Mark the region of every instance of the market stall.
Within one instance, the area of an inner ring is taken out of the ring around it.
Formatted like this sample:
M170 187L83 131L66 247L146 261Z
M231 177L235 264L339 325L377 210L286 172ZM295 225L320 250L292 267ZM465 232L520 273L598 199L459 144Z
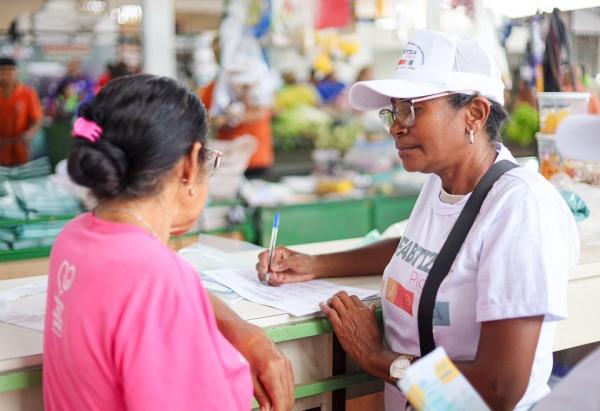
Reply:
M323 406L327 409L342 409L352 407L352 399L378 392L382 387L380 383L374 383L373 378L354 369L351 364L346 369L345 362L339 360L340 347L334 344L329 323L319 314L302 317L294 317L279 310L242 300L231 306L240 316L262 327L292 361L296 380L296 404L294 409L300 410ZM3 410L12 411L23 410L32 411L41 409L42 332L0 322L0 334L3 342L0 353L0 405ZM558 351L600 341L600 329L588 325L600 322L600 311L596 291L600 285L600 251L593 249L584 249L579 264L571 275L569 282L569 319L559 323L554 349ZM292 248L299 251L313 253L345 250L362 244L363 238L301 245ZM379 288L380 276L334 279L335 283L375 290ZM0 281L0 290L3 291L45 279L45 277ZM232 259L253 263L256 259L257 250L232 253ZM32 299L33 309L43 313L43 298ZM381 399L374 395L368 397L372 408ZM341 402L338 394L331 396L332 391L342 393Z
M108 131L104 115L86 113L86 106L115 78L143 73L175 78L190 94L196 108L182 112L198 114L207 123L192 134L220 160L204 164L210 175L206 206L188 233L168 239L173 227L164 222L162 241L192 263L207 289L225 300L242 318L263 328L292 362L296 384L294 410L369 410L382 408L382 382L362 372L347 359L326 318L319 311L293 316L290 310L247 300L211 280L204 271L240 265L253 271L259 252L269 245L275 220L279 235L274 243L312 254L345 250L402 234L404 220L409 219L428 174L409 173L412 149L430 160L420 171L459 169L480 146L493 158L492 145L509 150L521 166L537 170L558 190L578 223L581 256L568 281L569 318L559 324L553 350L575 355L574 347L596 348L600 342L600 224L600 160L586 156L597 141L597 125L590 119L586 144L577 151L572 149L581 129L565 127L575 115L600 114L600 3L574 1L533 5L519 1L428 0L178 0L144 1L28 0L28 5L8 6L0 20L0 58L11 61L12 84L0 84L0 108L19 87L28 88L41 104L36 128L29 123L11 134L0 127L0 151L13 145L27 146L29 162L0 168L0 410L42 410L43 320L50 252L57 236L72 219L94 209L102 221L132 224L157 236L155 228L127 207L101 215L101 207L74 183L65 162L75 144L71 130L78 117ZM497 93L482 92L491 82L442 85L433 91L428 86L410 95L380 93L385 103L364 112L349 104L352 84L375 79L401 80L402 69L418 78L420 67L438 75L439 50L409 39L423 29L449 33L454 47L465 38L475 39L489 59L489 68L469 66L486 58L470 58L466 48L449 59L449 74L493 74ZM468 92L494 106L482 129L492 144L470 122L461 141L462 127L451 127L460 109L454 96ZM132 110L133 131L123 140L105 132L104 138L130 161L149 140L135 121L149 110ZM371 291L365 298L379 305L380 276L333 279L333 284ZM205 203L198 186L185 187L190 198L184 207L153 204L157 222L172 210L190 210ZM0 126L6 125L25 111L19 101L0 111ZM427 119L442 118L426 107L453 109L435 134ZM552 379L563 375L578 359L563 364L557 354ZM453 201L471 190L454 189L439 191ZM169 129L152 134L159 142L176 134ZM151 119L166 124L163 106ZM120 184L130 183L131 172L119 172ZM435 106L437 98L447 98L450 106ZM104 252L86 261L106 262ZM110 105L100 114L122 112ZM528 244L517 244L530 260ZM510 114L507 123L499 127L505 110ZM405 134L391 130L401 124L407 129ZM511 292L517 285L506 280L504 286ZM529 215L543 214L542 204ZM95 144L99 136L82 136ZM97 173L88 188L105 174ZM449 158L463 151L459 162ZM78 171L90 164L82 160ZM193 181L184 175L181 184ZM576 244L575 229L569 238Z

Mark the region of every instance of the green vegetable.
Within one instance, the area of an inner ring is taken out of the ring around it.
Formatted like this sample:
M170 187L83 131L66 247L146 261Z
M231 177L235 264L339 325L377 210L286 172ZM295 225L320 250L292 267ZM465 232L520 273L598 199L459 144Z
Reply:
M344 123L339 123L332 126L329 130L325 130L324 132L319 134L315 140L315 146L318 148L331 148L343 151L350 149L354 144L356 140L364 131L360 122L355 120Z
M306 105L297 105L281 111L279 115L273 120L272 127L276 146L287 151L306 146L308 141L312 142L319 135L328 131L333 121L330 115L314 107Z
M531 146L535 140L535 135L539 128L538 113L532 106L526 103L520 103L512 112L504 130L504 134L508 139L508 141L523 147Z
M341 150L346 150L352 147L357 139L364 131L361 123L356 120L335 120L332 116L317 108L305 105L298 105L284 110L273 120L272 127L275 143L278 148L289 151L309 145L318 148L331 148Z

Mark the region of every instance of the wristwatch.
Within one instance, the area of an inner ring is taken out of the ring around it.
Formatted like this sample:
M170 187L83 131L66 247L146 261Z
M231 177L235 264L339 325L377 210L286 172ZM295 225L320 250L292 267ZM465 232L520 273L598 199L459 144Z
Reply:
M397 357L390 365L389 372L390 378L394 383L403 378L406 371L410 366L415 357L403 354Z

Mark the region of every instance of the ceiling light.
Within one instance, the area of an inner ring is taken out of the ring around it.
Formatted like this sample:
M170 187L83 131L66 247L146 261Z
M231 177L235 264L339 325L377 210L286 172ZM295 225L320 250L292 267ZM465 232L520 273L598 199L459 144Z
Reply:
M139 24L142 20L142 7L139 5L124 5L111 10L111 18L115 21L120 25L135 25Z
M105 12L108 6L108 5L106 0L84 0L79 2L79 8L80 12L84 13L89 14L99 15Z

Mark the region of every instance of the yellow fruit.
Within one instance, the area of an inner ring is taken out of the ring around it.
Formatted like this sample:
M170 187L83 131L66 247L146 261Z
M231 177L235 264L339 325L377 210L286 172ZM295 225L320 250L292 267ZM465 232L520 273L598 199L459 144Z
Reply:
M563 120L570 114L570 111L567 109L561 109L557 114L557 122L556 126L558 129L558 127Z
M545 134L555 134L557 129L560 124L570 113L570 109L562 109L556 112L552 111L553 112L548 113L547 117L541 132Z
M338 182L336 185L336 192L342 193L346 193L352 191L354 187L351 181L346 180L344 181Z
M558 124L557 117L554 112L550 112L547 116L545 121L544 126L541 131L542 133L547 134L554 134L556 130Z
M332 72L333 70L333 66L330 58L328 54L326 53L322 53L315 59L314 64L314 69L323 74L328 74Z
M316 194L341 193L346 193L352 191L354 187L351 181L347 180L338 181L326 180L321 180L318 184L316 190Z
M359 49L359 45L357 42L348 40L342 40L340 43L340 48L343 54L347 56L351 56L356 53Z

